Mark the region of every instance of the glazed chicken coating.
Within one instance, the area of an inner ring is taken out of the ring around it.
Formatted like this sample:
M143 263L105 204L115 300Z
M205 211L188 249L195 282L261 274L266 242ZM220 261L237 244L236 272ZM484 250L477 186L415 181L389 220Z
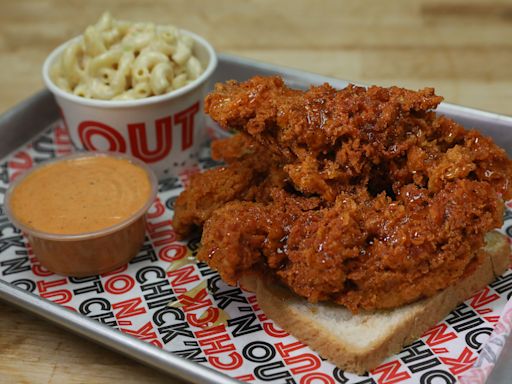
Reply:
M475 132L468 133L463 127L446 118L437 118L433 110L443 99L435 95L433 89L429 88L416 92L395 87L388 88L372 87L367 89L350 85L346 88L338 91L326 84L303 92L287 88L279 77L255 77L244 83L231 82L217 85L215 90L205 99L205 111L223 127L239 130L248 134L271 151L279 155L286 164L284 168L300 193L318 195L333 202L339 190L348 184L369 184L370 189L391 171L391 187L395 187L412 182L424 187L427 180L435 188L439 188L444 181L466 176L472 172L477 174L478 179L490 182L502 193L509 194L508 177L511 169L505 152L494 145L492 141ZM472 169L465 167L454 170L453 166L438 164L449 148L455 148L451 158L464 157L463 161L471 165Z
M212 144L212 159L225 161L228 166L223 166L193 175L186 193L179 194L175 204L175 215L173 221L174 230L180 237L185 237L191 234L196 228L200 228L216 209L220 208L229 201L236 200L247 200L251 201L257 199L261 201L268 200L270 188L283 186L286 176L277 159L272 156L265 155L262 147L247 136L240 134L231 138L217 141Z
M223 280L235 285L242 275L258 271L272 270L278 279L298 294L313 302L329 300L344 305L353 311L362 309L391 308L434 294L457 281L481 262L479 250L484 244L484 234L501 224L502 218L502 206L493 189L487 184L466 180L458 180L431 199L426 192L411 185L405 187L397 201L392 201L382 193L379 197L340 195L332 208L318 209L319 201L289 196L276 196L273 204L234 201L215 211L205 225L198 258L218 270Z
M485 233L502 225L503 198L511 198L510 184L512 164L502 149L476 131L468 131L448 118L436 116L432 109L442 100L429 89L417 92L394 88L362 88L353 86L337 91L327 85L312 88L305 92L288 89L279 78L255 78L243 83L230 82L219 86L206 98L205 109L221 126L239 129L244 134L216 144L213 152L228 163L221 171L209 171L193 180L189 189L184 191L176 205L175 218L183 236L194 226L203 226L202 243L198 258L217 270L226 282L234 285L244 274L257 273L272 276L298 294L313 302L328 300L344 305L353 311L396 307L436 293L473 271L479 265ZM231 177L227 168L239 173L239 167L250 175L257 173L239 192L225 193ZM216 197L211 209L198 206L206 194ZM213 180L205 183L201 177Z

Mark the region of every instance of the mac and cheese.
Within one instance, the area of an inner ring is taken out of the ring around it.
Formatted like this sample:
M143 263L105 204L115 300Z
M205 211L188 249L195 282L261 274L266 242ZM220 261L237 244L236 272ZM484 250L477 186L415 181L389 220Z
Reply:
M180 33L178 29L172 26L157 25L150 23L134 23L113 19L109 13L104 13L96 24L88 27L81 38L67 47L51 69L51 78L59 88L82 97L109 100L124 100L141 98L163 94L184 86L198 77L203 71L201 63L193 54L194 43L193 39Z

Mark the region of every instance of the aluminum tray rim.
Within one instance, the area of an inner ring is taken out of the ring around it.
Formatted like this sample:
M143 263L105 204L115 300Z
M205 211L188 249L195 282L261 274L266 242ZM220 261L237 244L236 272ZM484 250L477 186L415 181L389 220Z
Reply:
M0 279L0 299L17 306L104 346L164 372L195 383L215 383L224 384L239 383L239 381L213 369L158 348L150 344L82 315L71 311L61 306L34 294L23 290ZM347 81L297 69L289 68L229 54L218 53L219 68L224 66L239 71L244 70L270 73L283 76L291 85L318 84L328 82L337 87L343 87L347 85ZM443 102L436 111L457 117L471 119L512 129L512 117L495 113ZM49 90L41 90L0 115L0 124L14 119L28 107L43 103L52 96ZM0 158L4 159L27 141L28 136L26 132L21 139L9 137L6 144L1 143L4 150L0 152ZM46 111L44 119L54 118L58 116L58 110ZM41 130L31 133L30 140L41 134Z

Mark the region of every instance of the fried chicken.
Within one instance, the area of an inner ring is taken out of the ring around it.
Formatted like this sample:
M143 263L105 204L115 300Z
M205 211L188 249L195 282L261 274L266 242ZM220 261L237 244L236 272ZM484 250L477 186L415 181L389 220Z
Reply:
M366 88L351 86L338 91L326 84L303 92L288 89L279 77L266 78L256 77L244 83L229 82L218 86L205 100L205 111L224 128L233 128L249 134L258 142L282 158L286 164L284 168L293 182L296 189L303 194L317 194L330 201L348 184L371 184L379 180L383 172L392 172L391 179L399 183L395 187L412 182L422 186L432 178L437 183L465 175L454 175L452 167L428 170L433 166L437 166L450 148L465 147L461 150L470 157L462 161L472 164L474 172L479 180L492 182L501 193L509 192L506 175L510 172L508 160L504 151L496 147L491 140L483 137L475 131L469 133L461 126L446 118L437 118L432 110L443 100L430 88L417 92L394 87L388 88L374 87ZM409 157L420 157L420 162L408 161ZM487 172L497 167L498 172ZM372 176L377 176L377 180L368 179Z
M206 172L193 175L186 193L180 194L176 201L176 211L173 221L174 230L179 236L184 237L192 233L196 228L200 228L216 209L233 200L256 200L263 201L268 200L269 192L272 187L282 187L286 176L275 156L268 156L263 147L242 133L231 138L217 141L212 144L212 159L225 161L228 165L219 167Z
M205 108L212 118L225 128L235 128L243 133L213 145L213 156L226 162L226 166L197 175L177 200L174 222L178 234L186 237L195 226L203 229L199 258L217 270L226 282L234 285L244 274L259 273L271 276L311 302L328 300L345 306L351 310L391 308L433 295L472 272L479 263L485 234L503 223L503 199L512 197L510 186L512 163L502 149L476 131L468 131L450 119L436 116L433 110L442 99L430 89L414 92L398 88L362 87L350 86L339 91L325 84L305 92L288 89L280 78L256 77L244 83L229 82L218 86L206 99Z

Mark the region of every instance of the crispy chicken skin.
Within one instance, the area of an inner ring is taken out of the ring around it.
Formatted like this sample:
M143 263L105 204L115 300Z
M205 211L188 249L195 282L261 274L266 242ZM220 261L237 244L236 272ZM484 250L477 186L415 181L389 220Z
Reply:
M338 91L325 84L303 92L287 88L279 77L256 77L244 83L230 82L218 85L205 101L206 112L222 126L243 132L233 137L213 144L212 151L215 158L224 160L227 166L198 175L177 200L174 222L177 233L186 237L195 227L204 228L198 258L217 270L226 282L235 285L243 274L258 273L270 275L312 302L328 300L345 306L351 310L391 308L433 295L473 271L479 265L485 233L503 224L503 200L512 197L509 183L512 173L512 164L502 149L476 131L468 131L448 118L438 117L432 111L442 99L430 89L415 92L398 88L364 88L352 86Z
M232 200L268 200L270 187L282 187L286 176L276 157L266 155L262 146L243 134L238 134L229 139L219 140L212 144L212 159L217 160L224 160L228 166L223 166L201 173L193 175L186 193L180 194L176 201L175 215L173 221L174 230L179 236L184 237L190 234L197 228L202 226L215 210Z
M446 118L437 118L432 110L443 100L429 88L416 92L395 87L387 88L371 87L367 90L361 87L350 86L338 91L326 84L303 92L289 90L279 77L266 78L256 77L244 83L230 82L218 85L213 93L206 98L205 105L206 112L223 127L237 129L250 135L258 142L281 157L286 164L284 168L299 192L306 194L317 194L330 201L334 200L339 190L348 184L362 184L379 182L368 178L390 172L390 177L401 184L414 182L422 186L431 179L432 187L440 187L443 181L465 176L471 172L476 173L479 180L492 182L499 191L508 193L507 176L510 171L509 163L504 151L498 148L488 139L473 131L469 133L461 126ZM465 167L450 166L452 158L469 165ZM496 168L500 172L487 172ZM445 153L452 148L451 154Z

